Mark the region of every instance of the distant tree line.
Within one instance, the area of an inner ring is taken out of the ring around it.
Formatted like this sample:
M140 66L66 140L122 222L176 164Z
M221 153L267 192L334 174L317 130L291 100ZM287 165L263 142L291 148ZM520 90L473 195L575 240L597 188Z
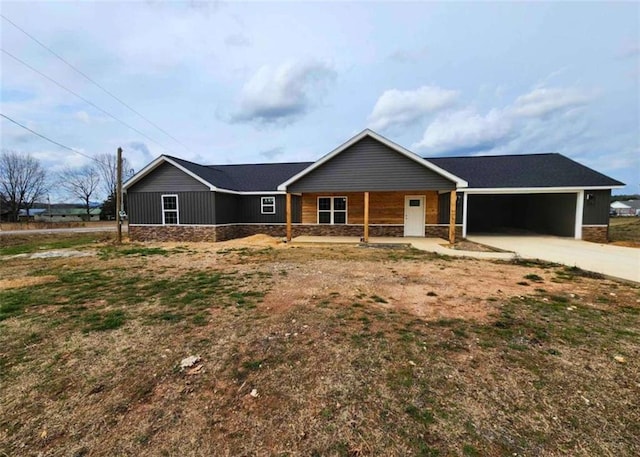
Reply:
M3 149L0 155L0 217L6 214L9 221L17 222L21 208L27 211L27 216L37 202L42 202L51 188L55 186L62 190L64 195L81 202L86 212L87 221L91 219L92 201L99 193L107 196L102 205L102 214L104 218L110 219L115 217L116 211L117 164L115 155L105 154L96 155L94 164L77 167L67 167L56 174L49 174L38 159L27 153ZM123 157L123 180L127 179L135 173Z
M620 194L622 195L612 195L611 198L611 202L618 201L639 200L640 198L640 194L632 194L626 195Z

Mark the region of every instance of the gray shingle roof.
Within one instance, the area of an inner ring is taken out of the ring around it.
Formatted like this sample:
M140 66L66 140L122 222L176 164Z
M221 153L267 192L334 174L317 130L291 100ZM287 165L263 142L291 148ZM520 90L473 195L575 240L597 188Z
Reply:
M470 188L528 188L551 187L579 187L616 186L624 184L557 153L547 153L545 154L511 155L493 156L427 158L425 159L459 177L468 181Z
M620 186L624 184L557 153L539 154L490 156L424 158L437 166L467 181L470 188L515 188ZM242 192L275 191L278 186L313 163L309 162L226 165L201 165L174 157L166 156L218 188Z
M276 191L279 184L284 182L312 164L311 162L276 163L256 164L224 165L211 165L205 166L174 157L167 156L182 166L218 188L245 192L268 191Z

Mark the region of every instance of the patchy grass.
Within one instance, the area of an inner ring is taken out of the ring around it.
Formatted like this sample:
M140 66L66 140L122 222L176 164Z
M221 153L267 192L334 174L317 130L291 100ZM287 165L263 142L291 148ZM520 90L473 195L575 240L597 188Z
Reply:
M616 217L610 219L609 235L610 241L617 244L633 246L634 247L640 247L640 217Z
M116 235L109 232L97 232L95 233L85 233L81 234L75 233L35 234L4 235L0 237L0 255L13 255L30 253L47 250L86 247L114 240Z
M556 266L503 264L421 255L411 251L346 247L266 249L245 248L217 249L215 244L179 250L168 246L124 245L103 258L10 260L0 265L3 277L54 275L57 281L0 291L0 455L297 455L326 456L411 455L433 456L594 455L634 456L640 454L640 413L637 408L640 326L639 288ZM193 370L179 370L180 359L195 354L203 359ZM539 282L543 275L561 279L545 281L544 288L518 287L516 281Z

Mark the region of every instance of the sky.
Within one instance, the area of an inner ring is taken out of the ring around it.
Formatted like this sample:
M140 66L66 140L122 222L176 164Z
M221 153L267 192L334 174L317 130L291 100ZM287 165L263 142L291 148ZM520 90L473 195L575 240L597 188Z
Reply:
M134 170L139 170L162 153L205 164L315 161L367 127L424 157L558 152L628 184L614 193L640 193L640 3L516 2L242 2L0 2L1 113L39 133L90 156L115 152L119 146ZM33 154L53 174L65 167L86 165L91 160L52 144L4 119L0 119L1 148ZM9 19L129 106L122 105L5 20ZM16 60L20 60L92 103L87 103ZM65 199L52 188L52 199Z

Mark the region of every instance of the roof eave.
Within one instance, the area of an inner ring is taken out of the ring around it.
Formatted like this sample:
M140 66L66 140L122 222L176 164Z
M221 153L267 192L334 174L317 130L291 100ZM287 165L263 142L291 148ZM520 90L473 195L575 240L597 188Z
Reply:
M471 187L461 190L462 192L479 194L486 193L548 193L571 192L575 192L589 190L607 190L623 188L625 185L608 185L606 186L558 186L536 187L503 187L485 188Z
M125 191L150 173L163 163L168 163L174 166L186 174L208 187L212 191L220 190L216 186L181 165L171 158L164 155L161 155L123 184L123 191Z

